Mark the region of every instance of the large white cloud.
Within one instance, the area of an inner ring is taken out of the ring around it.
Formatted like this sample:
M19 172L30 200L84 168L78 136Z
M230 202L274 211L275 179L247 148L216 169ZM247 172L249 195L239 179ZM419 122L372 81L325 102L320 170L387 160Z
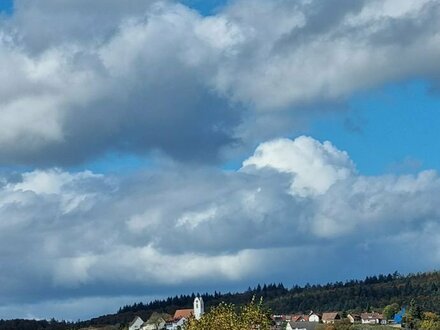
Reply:
M224 14L239 25L247 34L247 47L243 49L243 56L220 67L216 86L229 93L235 99L253 104L258 109L277 109L312 100L340 98L348 95L354 91L372 87L388 82L416 75L426 75L432 70L438 72L439 68L435 62L439 49L439 21L430 19L440 13L437 1L407 1L403 3L395 1L339 1L335 3L329 3L322 1L305 1L295 2L284 0L270 2L260 1L237 1L225 10Z
M37 51L26 37L31 38L22 24L33 24L21 19L21 15L36 15L34 19L41 19L43 26L35 24L30 31L43 30L46 16L53 32L58 30L52 24L63 21L58 17L52 20L52 11L42 12L27 2L17 6L17 12L4 26L0 55L3 80L0 90L0 120L5 126L0 132L1 163L45 164L63 164L77 163L108 151L118 151L144 154L149 151L159 149L181 159L208 161L216 158L220 147L232 142L231 128L237 123L240 115L232 110L227 101L206 87L203 77L210 71L207 61L212 55L212 60L233 43L235 31L228 32L228 28L221 19L209 21L182 5L156 1L153 5L144 5L139 13L117 17L109 34L98 34L98 39L91 43L87 35L73 36L66 32L61 41L56 38ZM231 41L226 34L220 43L212 34L217 28L220 34L231 33ZM73 15L69 10L82 12L81 7L74 6L65 13L77 18L80 25L82 15ZM44 6L59 8L51 1ZM7 29L15 29L16 36ZM95 10L92 16L99 16Z
M125 1L123 6L119 1L41 1L17 0L14 14L0 22L0 163L59 165L77 163L112 151L138 153L160 150L182 160L213 161L225 147L235 147L252 138L252 143L284 132L287 128L282 123L295 121L295 111L307 103L339 101L358 91L405 79L438 76L440 70L437 59L440 55L439 28L440 9L437 1L340 1L329 3L321 0L303 1L276 0L232 1L214 15L205 17L183 5L170 1ZM262 122L272 123L261 130Z
M242 283L244 287L257 281L320 281L350 276L362 276L371 272L410 271L433 268L440 262L439 240L440 210L436 197L440 192L440 177L436 171L426 171L413 175L368 177L358 174L347 154L328 142L323 143L303 136L293 140L283 139L262 143L239 171L223 172L210 168L201 169L174 167L123 176L98 175L89 172L69 173L58 169L33 171L20 176L2 177L0 192L0 251L1 268L0 310L13 310L16 303L47 306L53 299L90 299L108 294L109 287L114 296L138 295L142 292L149 295L193 288L200 290ZM325 276L316 271L316 259L327 269ZM292 273L291 260L301 260L301 267ZM417 263L410 258L417 254ZM339 258L345 262L341 268Z
M292 174L294 177L292 184L292 193L302 196L306 196L310 194L320 194L324 193L338 180L346 179L353 171L353 166L347 154L336 149L331 143L327 141L322 144L315 140L309 137L302 136L293 141L288 139L279 139L261 144L257 149L254 155L243 162L244 171L248 166L254 166L258 169L266 167L272 168L280 172Z

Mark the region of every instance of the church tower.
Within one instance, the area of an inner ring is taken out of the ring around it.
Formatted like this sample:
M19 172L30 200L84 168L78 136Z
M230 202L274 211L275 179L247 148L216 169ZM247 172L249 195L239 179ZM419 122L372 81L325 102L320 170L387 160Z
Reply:
M196 297L194 300L193 306L194 308L194 316L198 321L204 313L204 303L202 297Z

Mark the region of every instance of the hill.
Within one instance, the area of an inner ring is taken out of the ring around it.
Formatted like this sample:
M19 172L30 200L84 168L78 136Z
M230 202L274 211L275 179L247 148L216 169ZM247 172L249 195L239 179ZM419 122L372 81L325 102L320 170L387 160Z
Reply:
M412 274L403 276L398 273L368 277L363 280L352 280L344 282L329 283L325 285L315 285L295 286L288 289L282 284L259 285L255 288L236 294L226 293L202 294L207 309L222 302L232 303L240 306L250 301L254 295L258 297L263 297L266 306L270 308L275 314L284 313L301 313L313 310L317 312L332 311L365 311L369 309L380 310L389 304L396 303L400 306L408 305L411 299L415 299L422 310L440 313L440 271L424 273ZM195 294L172 297L164 300L158 300L148 303L136 303L132 305L121 307L118 313L99 317L86 322L86 325L128 323L137 314L146 320L154 311L172 314L176 309L191 307Z
M424 273L412 274L404 276L397 273L367 277L363 280L351 280L344 282L329 283L324 285L316 285L294 286L288 289L282 284L259 285L241 293L224 293L202 294L207 309L222 302L232 303L236 305L241 305L249 302L253 296L263 297L265 305L275 314L286 313L301 313L313 310L317 312L332 311L361 312L369 309L380 310L391 303L396 303L400 306L406 306L414 298L423 311L431 311L440 314L440 271ZM0 330L11 329L46 329L51 330L78 329L93 326L127 324L137 315L146 320L154 312L173 314L176 309L191 307L195 294L193 293L145 303L141 302L121 307L117 313L98 317L90 320L76 323L69 323L52 321L0 320Z

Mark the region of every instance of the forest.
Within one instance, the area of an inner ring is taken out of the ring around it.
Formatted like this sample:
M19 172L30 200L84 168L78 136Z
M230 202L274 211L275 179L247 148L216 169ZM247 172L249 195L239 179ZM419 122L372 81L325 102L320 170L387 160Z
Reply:
M312 310L316 312L334 311L347 312L376 311L381 310L386 306L394 303L402 307L409 305L410 301L414 299L423 311L428 311L440 314L440 271L403 275L397 273L385 275L369 276L362 280L352 280L321 285L313 285L307 284L303 286L295 285L289 288L282 284L263 284L239 293L222 293L218 292L201 294L207 310L223 302L240 306L250 302L252 297L263 298L264 305L275 314L288 313L303 313ZM111 325L126 325L137 315L146 320L154 312L162 312L173 314L176 309L191 308L196 293L147 302L138 302L131 305L122 306L116 313L98 317L90 320L71 323L54 321L0 320L0 330L9 329L25 330L30 329L46 329L51 330L78 329L90 326Z

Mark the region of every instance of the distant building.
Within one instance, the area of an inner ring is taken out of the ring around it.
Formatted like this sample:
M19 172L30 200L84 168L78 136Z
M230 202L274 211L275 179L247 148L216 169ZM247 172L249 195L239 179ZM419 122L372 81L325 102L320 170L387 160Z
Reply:
M322 322L327 324L331 324L338 320L341 320L341 317L339 313L337 312L325 312L327 313L323 313L322 318Z
M167 314L154 312L147 321L143 323L140 329L141 330L161 330L166 328L166 324L171 318L171 316Z
M179 328L177 327L182 327L187 320L192 316L193 316L193 309L181 309L176 311L174 315L171 327L170 329L167 325L167 329L173 330L177 330Z
M145 323L144 322L139 316L136 316L132 322L129 325L128 329L131 330L140 330L141 326Z
M295 322L308 322L309 320L309 316L307 315L302 314L300 315L292 315L290 319L290 321Z
M361 321L361 316L358 314L351 313L347 315L347 317L350 322L350 323L354 324L355 323L360 323Z
M177 330L179 327L182 328L186 321L192 316L198 320L204 313L204 303L202 297L195 297L193 304L193 309L184 309L176 310L174 315L172 321L166 322L165 326L167 330Z
M285 321L286 323L286 315L272 315L271 318L275 327L280 327ZM290 321L290 316L289 319Z
M321 318L321 315L313 312L312 310L309 315L308 321L311 322L320 322Z
M384 320L384 318L382 314L373 312L374 313L363 313L361 314L361 318L362 324L386 324L386 320Z

